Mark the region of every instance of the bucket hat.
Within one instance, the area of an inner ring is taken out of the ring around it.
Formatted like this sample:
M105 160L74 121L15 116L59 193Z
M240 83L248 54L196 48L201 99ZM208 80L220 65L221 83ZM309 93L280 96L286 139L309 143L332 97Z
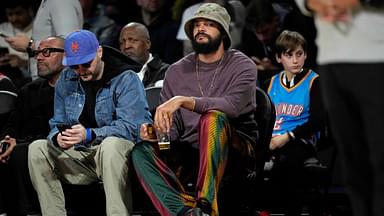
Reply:
M229 31L229 27L231 18L226 9L218 4L214 3L203 3L198 9L195 13L193 17L191 18L185 23L184 28L186 34L190 40L193 40L193 24L195 20L201 18L213 21L219 24L224 30L227 36L224 40L224 45L225 49L229 48L231 44L231 37Z

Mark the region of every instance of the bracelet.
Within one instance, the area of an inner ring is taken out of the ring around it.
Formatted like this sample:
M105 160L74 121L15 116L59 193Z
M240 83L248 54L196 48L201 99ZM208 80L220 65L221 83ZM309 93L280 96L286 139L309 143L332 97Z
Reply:
M194 97L191 97L193 101L193 106L191 111L194 111L196 102Z

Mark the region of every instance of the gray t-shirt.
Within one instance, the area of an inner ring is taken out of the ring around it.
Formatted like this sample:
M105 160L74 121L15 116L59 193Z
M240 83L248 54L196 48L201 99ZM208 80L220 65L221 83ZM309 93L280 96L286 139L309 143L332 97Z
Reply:
M383 53L384 47L384 8L377 9L365 7L361 7L350 13L350 20L345 22L329 22L322 20L317 14L315 17L315 22L317 30L317 37L316 42L318 46L318 63L320 64L341 63L363 63L384 62L384 57ZM303 14L310 16L313 15L306 8L304 0L295 0L298 6Z
M32 30L32 38L35 43L35 47L37 48L41 40L42 40L50 36L61 36L66 37L71 31L82 29L83 25L83 15L81 6L78 0L42 0L34 20ZM37 77L37 73L36 62L32 57L30 60L30 65L31 75L33 79Z

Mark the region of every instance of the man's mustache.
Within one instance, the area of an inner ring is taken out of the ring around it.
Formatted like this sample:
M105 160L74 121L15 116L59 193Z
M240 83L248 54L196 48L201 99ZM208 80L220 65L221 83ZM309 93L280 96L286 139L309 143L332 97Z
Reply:
M201 36L205 36L209 38L211 37L207 34L205 33L199 33L195 35L195 39L197 39L197 37Z

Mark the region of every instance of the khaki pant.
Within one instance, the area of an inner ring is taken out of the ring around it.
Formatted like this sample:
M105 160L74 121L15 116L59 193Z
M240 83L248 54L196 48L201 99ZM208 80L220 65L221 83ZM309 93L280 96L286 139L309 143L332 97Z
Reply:
M55 146L47 140L37 140L29 145L28 162L29 170L32 182L35 189L37 191L43 216L66 216L64 192L60 180L67 182L71 184L84 185L99 181L103 182L104 189L106 197L106 210L108 216L114 215L119 216L129 215L132 210L131 190L128 175L128 165L130 153L133 147L133 143L125 139L114 137L106 137L100 145L92 147L89 152L77 151L72 148L65 150Z

